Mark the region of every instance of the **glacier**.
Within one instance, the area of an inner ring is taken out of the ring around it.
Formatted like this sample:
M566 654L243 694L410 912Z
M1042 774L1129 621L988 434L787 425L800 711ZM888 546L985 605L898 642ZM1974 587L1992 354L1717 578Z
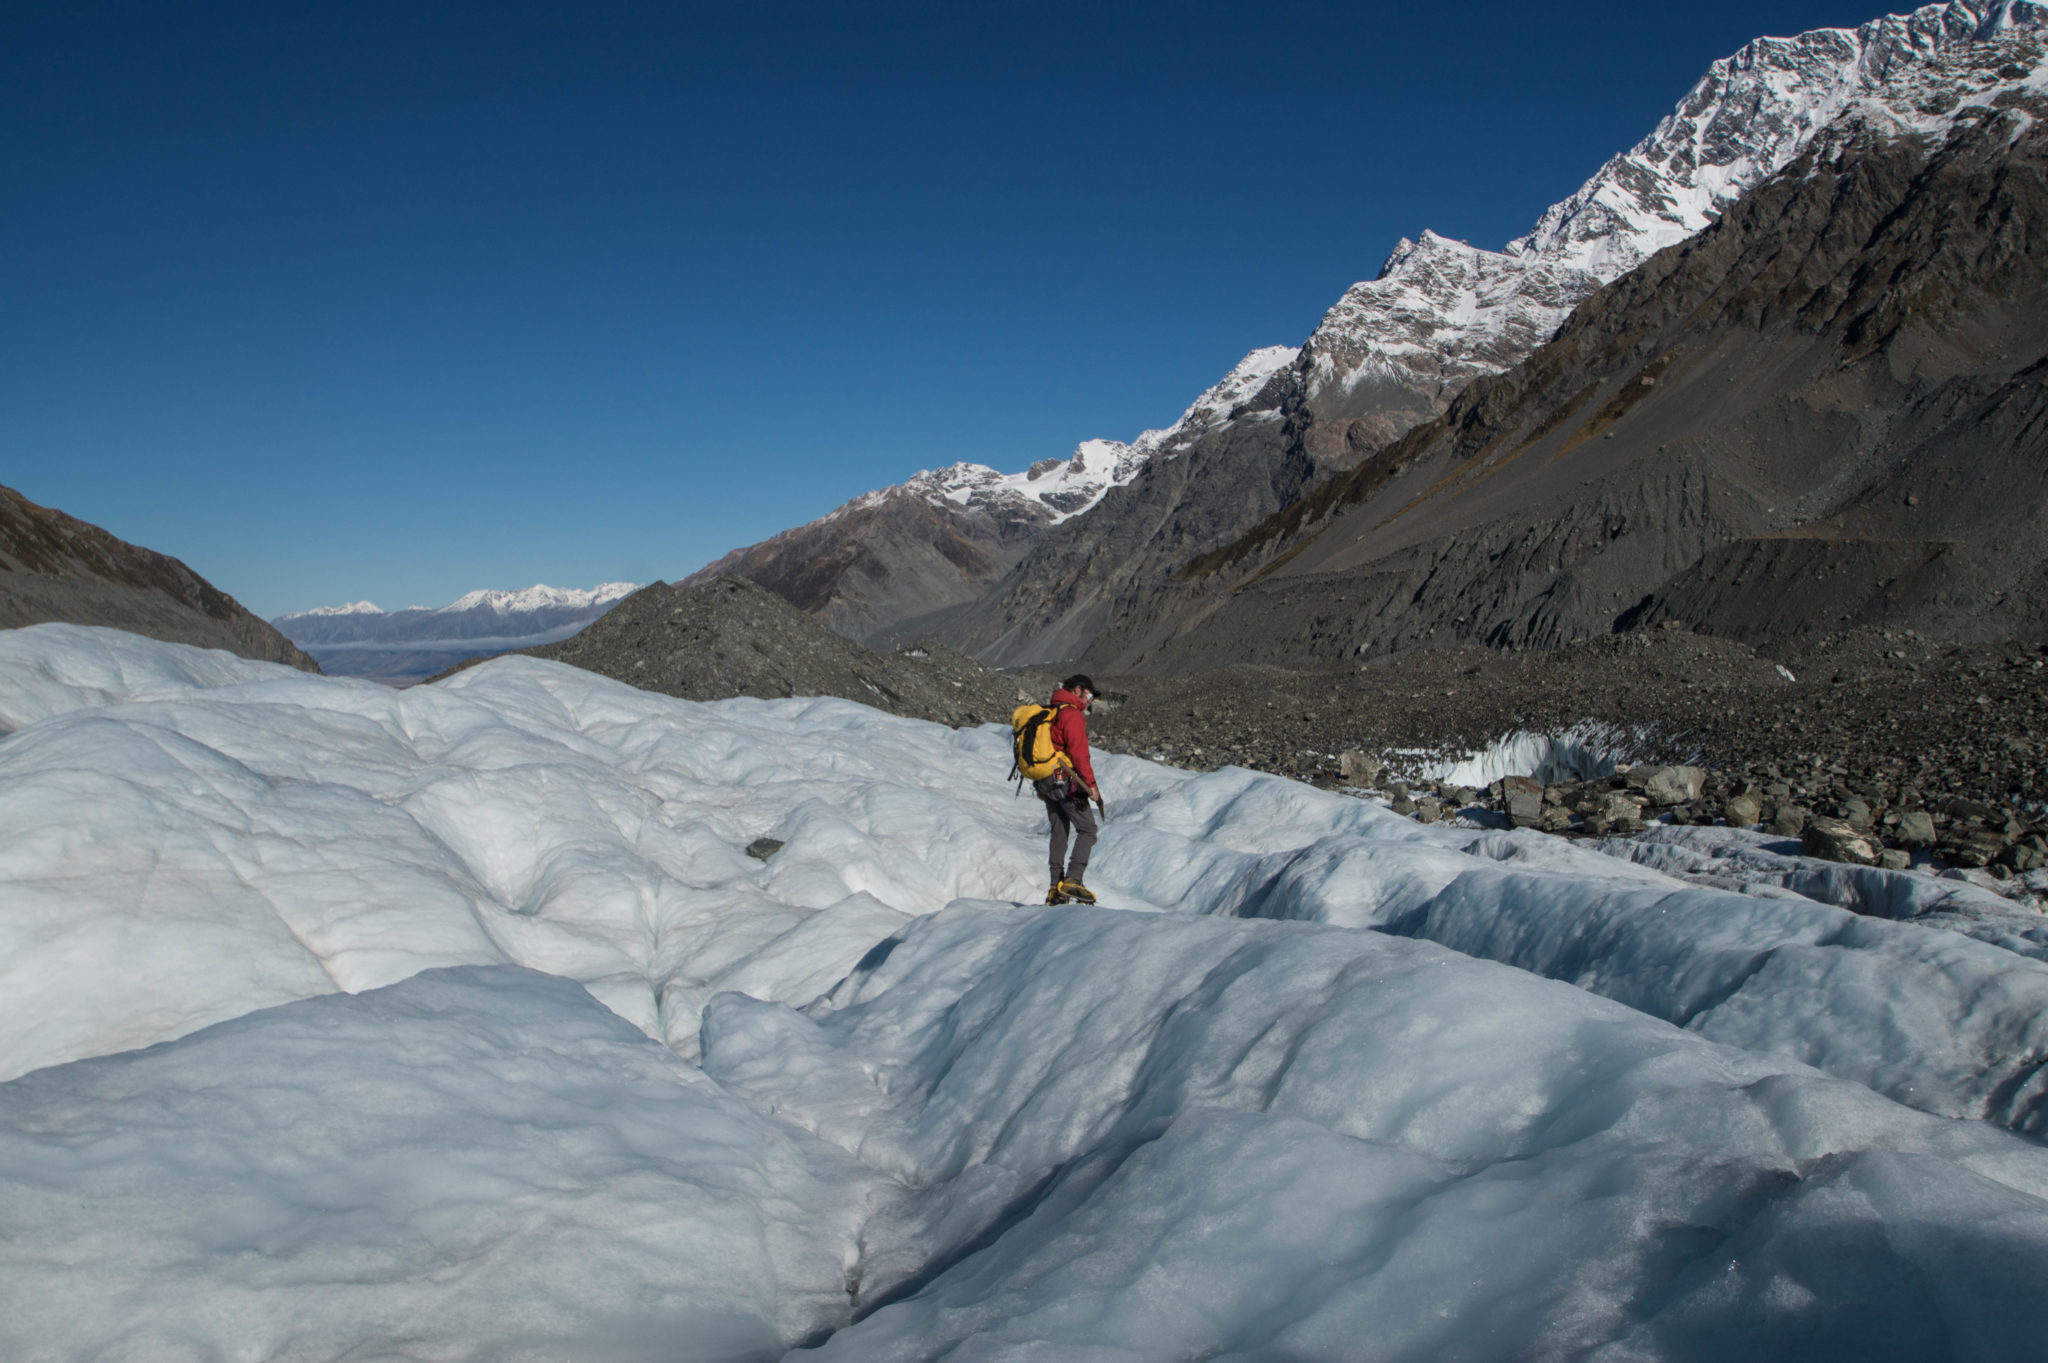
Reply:
M1623 848L1398 818L1382 805L1236 768L1201 775L1107 753L1098 762L1111 813L1094 867L1105 908L1036 906L1042 814L1007 784L1004 729L949 730L836 700L681 702L535 659L500 659L404 693L91 628L46 624L0 638L0 1355L12 1359L764 1359L808 1349L827 1359L2002 1358L2031 1351L2048 1319L2048 963L1996 897L1926 875L1833 869L1718 830L1676 830Z

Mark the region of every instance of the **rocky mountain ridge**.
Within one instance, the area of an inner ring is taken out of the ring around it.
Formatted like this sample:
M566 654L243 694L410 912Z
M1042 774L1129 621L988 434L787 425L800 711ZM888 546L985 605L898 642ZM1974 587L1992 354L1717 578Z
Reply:
M0 487L0 629L59 622L115 628L170 642L227 650L243 657L318 671L315 661L278 632L175 558L124 541L98 527L32 501L10 488Z
M1853 125L1891 136L1931 136L1993 100L2031 99L2043 82L2039 39L2048 9L2015 0L2009 3L1935 5L1861 26L1758 41L1713 66L1651 135L1609 163L1508 249L1492 253L1430 233L1399 245L1378 278L1349 289L1290 361L1237 386L1230 419L1193 430L1173 446L1188 467L1170 468L1155 458L1088 511L1024 540L1012 563L977 562L989 585L977 595L956 578L946 599L919 615L905 603L938 598L912 590L898 598L896 627L860 631L876 644L932 633L997 664L1084 657L1104 665L1134 663L1126 637L1194 608L1204 593L1174 575L1329 479L1351 470L1442 410L1476 378L1510 369L1546 340L1585 298L1667 246L1690 238L1834 128ZM773 578L731 560L724 565L773 584L803 576L805 564L786 560ZM879 554L869 576L886 578L889 560Z
M775 699L797 696L836 696L907 716L958 726L1005 720L1022 696L1041 697L1050 693L1051 676L996 672L941 645L928 644L883 655L836 634L774 593L744 579L723 577L683 587L657 582L630 595L611 612L575 637L521 651L605 675L644 689L696 701L741 696Z
M1293 347L1272 347L1252 352L1165 428L1146 431L1132 442L1085 440L1069 459L1039 461L1020 474L1003 474L982 464L959 463L853 499L818 519L730 553L681 580L686 588L731 575L764 585L848 637L886 647L891 638L915 637L935 614L976 600L1050 530L1089 513L1116 489L1129 484L1154 459L1174 460L1212 432L1224 430L1297 355Z
M1949 110L1947 139L1902 134L1884 119L1847 118L1695 240L1665 252L1585 301L1556 338L1514 371L1474 382L1446 413L1181 574L1205 604L1173 624L1120 640L1149 666L1195 670L1224 660L1370 656L1458 640L1539 647L1674 619L1713 634L1759 643L1855 625L1987 643L2048 637L2038 582L2048 560L2040 525L2048 496L2048 95L2007 85L1984 103Z
M2048 9L2025 3L1935 5L1861 26L1756 42L1712 68L1650 137L1610 163L1507 253L1487 253L1431 235L1403 246L1379 281L1354 287L1266 392L1274 410L1262 449L1218 447L1201 478L1183 488L1150 487L1144 474L1117 500L1047 538L971 611L961 610L936 632L988 661L1081 658L1099 668L1143 666L1162 640L1188 631L1212 605L1212 584L1182 571L1333 477L1348 477L1482 376L1518 363L1608 277L1663 242L1686 240L1734 206L1725 197L1782 172L1792 154L1816 163L1853 138L1918 145L1954 126L1975 127L2000 104L2023 122L2048 81L2040 46ZM1105 517L1122 506L1136 510L1136 525L1111 526ZM1208 658L1233 658L1226 632Z

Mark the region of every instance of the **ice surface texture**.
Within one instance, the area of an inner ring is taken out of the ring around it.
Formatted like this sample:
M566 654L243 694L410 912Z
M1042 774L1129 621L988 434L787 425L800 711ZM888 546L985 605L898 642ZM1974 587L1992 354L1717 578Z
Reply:
M907 928L902 944L805 1015L727 994L707 1010L706 1069L917 1189L913 1203L869 1224L866 1287L886 1304L826 1347L831 1358L1184 1357L1397 1358L1935 1356L2026 1348L2048 1317L2034 1280L2048 1251L2048 1153L1982 1124L1940 1121L1802 1067L1713 1044L1577 990L1426 944L1311 926L961 905ZM971 1245L1005 1232L910 1298L886 1305L894 1279L947 1242Z
M0 1011L0 1355L11 1359L766 1358L808 1341L844 1358L2023 1357L2048 1323L2048 1158L2042 1128L2048 963L1944 926L1992 922L1969 889L1921 876L1846 877L1734 843L1673 844L1639 863L1539 835L1413 824L1371 804L1235 769L1202 776L1106 755L1113 811L1095 864L1107 910L1017 907L1038 886L1041 812L1005 785L1006 731L951 731L836 701L678 702L556 665L508 658L403 694L87 628L45 626L0 635ZM761 836L786 844L764 863L743 850Z
M564 980L511 966L426 972L391 988L261 1011L159 1048L44 1070L0 1088L0 1358L33 1359L575 1358L693 1360L777 1357L789 1344L846 1322L845 1280L866 1193L881 1180L835 1149L752 1110Z

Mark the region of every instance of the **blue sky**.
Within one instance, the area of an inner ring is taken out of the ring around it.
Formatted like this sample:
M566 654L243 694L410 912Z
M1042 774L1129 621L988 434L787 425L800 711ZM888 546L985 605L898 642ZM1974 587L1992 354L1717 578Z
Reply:
M919 470L967 458L1007 469L1167 422L1251 347L1301 341L1349 283L1372 276L1397 239L1427 229L1497 248L1656 123L1711 61L1757 35L1863 22L1881 10L1799 0L1701 5L1027 4L97 5L13 3L0 22L0 483L184 561L263 616L355 599L434 606L471 589L669 577Z

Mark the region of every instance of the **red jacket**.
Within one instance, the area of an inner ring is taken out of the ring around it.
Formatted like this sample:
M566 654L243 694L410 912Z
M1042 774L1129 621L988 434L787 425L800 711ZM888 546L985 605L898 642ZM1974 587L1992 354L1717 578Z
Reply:
M1085 719L1078 695L1064 689L1056 689L1049 703L1057 709L1051 725L1052 742L1057 749L1068 757L1076 772L1089 788L1095 788L1096 782L1091 764Z

